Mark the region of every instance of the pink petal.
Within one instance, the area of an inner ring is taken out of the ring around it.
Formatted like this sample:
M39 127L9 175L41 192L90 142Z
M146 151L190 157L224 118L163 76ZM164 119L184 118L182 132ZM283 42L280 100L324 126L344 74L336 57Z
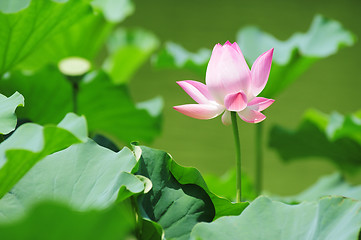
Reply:
M226 109L230 111L237 111L235 112L241 111L247 107L247 99L246 95L242 92L238 92L238 93L229 94L225 97L224 102Z
M240 112L238 112L238 114L242 120L251 123L258 123L262 121L266 118L266 116L259 112L255 110L253 110L247 107L247 108Z
M238 44L235 42L232 44L233 49L234 49L238 52L243 56L243 55L240 49Z
M218 44L214 47L211 58L208 64L206 75L206 84L210 93L213 97L219 104L223 104L224 97L228 94L231 93L243 91L247 95L250 90L251 80L251 73L247 64L240 50L238 52L239 46L235 44L226 43L225 45L221 46Z
M193 118L200 119L210 119L215 117L221 114L224 110L223 106L219 106L212 104L189 104L185 105L175 106L173 108L177 111L183 114Z
M272 48L258 57L255 61L251 69L252 81L252 92L253 96L257 96L264 88L268 80L269 75L271 67L273 52L274 49Z
M269 99L261 97L257 97L248 103L248 107L253 110L260 111L262 111L269 107L275 100L271 99Z
M212 51L211 58L213 55L216 59L217 58L221 55L223 46L219 43L217 43L214 47Z
M231 117L231 113L229 111L225 111L223 115L222 116L222 123L225 125L231 125L232 123Z
M193 99L198 103L203 104L207 104L212 98L208 91L207 87L205 84L195 81L189 80L185 80L187 81L179 81L177 82L182 89Z
M231 42L227 40L224 45L228 45L232 47L232 48L238 52L243 56L243 55L237 43L236 42L232 43L234 44L230 43Z
M229 40L227 40L224 45L227 45L232 46L232 45Z

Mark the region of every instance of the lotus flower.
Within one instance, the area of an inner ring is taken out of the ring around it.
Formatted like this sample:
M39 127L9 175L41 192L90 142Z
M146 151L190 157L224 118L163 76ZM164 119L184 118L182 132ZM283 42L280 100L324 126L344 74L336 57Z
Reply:
M256 96L264 89L268 79L272 62L273 48L264 53L257 58L250 70L237 43L231 44L228 40L223 46L219 43L215 45L207 68L206 77L206 85L200 82L189 80L177 82L189 96L195 100L198 104L191 104L176 106L172 107L179 112L193 118L202 119L211 119L216 117L223 113L222 120L223 124L227 125L231 125L231 111L237 112L240 118L245 121L251 123L257 123L262 121L267 117L260 112L269 107L274 101L274 100Z

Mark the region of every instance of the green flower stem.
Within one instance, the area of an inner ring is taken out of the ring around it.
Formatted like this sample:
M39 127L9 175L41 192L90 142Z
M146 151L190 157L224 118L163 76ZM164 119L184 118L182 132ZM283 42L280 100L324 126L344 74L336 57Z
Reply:
M231 112L231 117L233 129L234 137L235 141L236 153L236 165L237 179L236 177L237 185L237 189L236 200L237 202L241 202L241 155L240 142L238 130L237 119L237 113L235 112Z
M73 112L77 114L78 112L78 100L79 84L77 83L73 83L72 86L72 94L73 108Z
M259 123L256 127L256 136L255 140L256 154L256 174L255 172L256 179L255 184L256 194L259 195L260 195L262 191L263 171L263 150L262 146L263 130L263 123Z
M143 223L142 217L140 213L136 197L132 196L130 198L131 202L135 215L136 226L135 230L135 234L137 238L138 239L142 239L142 235Z
M79 84L82 79L84 75L76 76L71 76L65 75L65 76L71 84L72 88L72 96L73 108L73 112L77 114L78 112L78 100Z

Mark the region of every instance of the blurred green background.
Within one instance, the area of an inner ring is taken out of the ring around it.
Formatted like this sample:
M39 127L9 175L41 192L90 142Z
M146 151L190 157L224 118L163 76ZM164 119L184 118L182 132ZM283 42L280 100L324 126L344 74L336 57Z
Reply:
M195 51L203 47L211 49L218 42L223 44L226 40L235 41L236 35L240 28L249 25L254 25L282 40L289 38L294 32L303 32L307 31L315 14L320 14L339 21L346 29L351 30L359 40L361 36L361 0L330 1L322 0L286 1L282 0L270 1L265 0L253 1L230 1L200 0L196 1L155 0L151 1L135 1L136 11L120 25L127 27L141 27L154 32L161 42L172 41L180 44L190 51ZM199 76L189 71L171 70L154 70L148 61L134 76L130 84L132 94L137 102L159 95L163 97L165 104L163 133L151 146L170 152L175 160L181 164L196 167L203 173L213 173L221 175L235 165L234 146L231 127L224 126L219 118L211 120L198 120L187 117L173 110L172 106L194 102L175 82L189 79L205 82ZM361 60L360 62L361 46L358 40L354 46L341 49L337 54L317 62L294 83L276 98L276 102L266 111L267 118L264 122L267 135L271 126L277 124L293 129L300 123L304 111L310 108L315 108L326 113L336 111L345 114L361 109ZM294 194L304 189L315 181L322 175L334 172L336 168L329 162L319 158L311 158L307 161L298 161L287 164L282 163L276 152L268 148L268 140L265 139L264 187L266 191L281 194ZM255 170L254 141L255 125L242 122L240 128L243 170L253 179ZM361 183L361 172L347 178L355 183Z

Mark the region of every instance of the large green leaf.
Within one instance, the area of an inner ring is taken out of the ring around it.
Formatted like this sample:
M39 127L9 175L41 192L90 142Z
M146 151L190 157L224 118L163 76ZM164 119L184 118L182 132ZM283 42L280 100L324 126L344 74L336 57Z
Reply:
M336 53L340 48L353 45L355 41L355 36L350 32L344 29L339 22L317 15L314 19L309 29L306 33L295 33L287 41L282 41L277 39L271 35L263 32L256 27L247 27L241 30L237 35L237 40L248 63L253 63L259 55L268 50L274 48L274 54L271 72L268 83L261 95L268 97L273 97L278 94L299 77L313 63L318 60L329 56Z
M113 82L117 84L125 83L131 78L134 73L149 57L152 52L158 47L159 43L158 39L151 33L141 29L128 30L122 29L117 29L109 38L107 46L109 54L108 58L104 61L104 68L108 73L111 77Z
M212 221L215 215L214 207L211 200L206 191L196 184L183 184L179 183L170 171L171 158L168 154L162 151L145 147L141 147L142 153L139 163L139 168L138 173L148 178L152 181L153 187L147 194L140 196L139 201L142 211L144 217L148 217L162 226L165 232L165 237L172 239L189 239L190 231L197 222L206 221Z
M143 218L142 221L142 235L140 236L140 240L164 240L164 232L161 226L157 223L148 219Z
M24 106L24 98L20 93L16 92L8 98L0 93L0 133L3 134L7 134L15 129L17 123L17 119L15 113L16 108L19 106Z
M320 178L315 184L308 188L304 191L298 194L293 196L281 197L272 196L272 199L278 199L287 202L293 202L312 201L317 200L322 197L327 196L341 196L354 199L361 201L361 185L355 186L351 185L347 182L345 180L340 173L335 173L330 175Z
M316 61L336 53L340 48L353 45L355 41L355 36L350 32L344 29L339 22L317 15L314 19L308 32L304 33L296 33L287 40L283 41L277 39L271 35L262 31L256 27L246 27L240 30L237 35L237 41L250 67L258 56L271 48L275 48L270 76L266 87L262 93L262 96L269 97L273 97L278 94L294 81ZM179 45L172 43L167 43L163 49L158 53L153 64L157 67L167 67L191 70L205 78L206 69L211 53L210 49L201 49L196 53L189 52Z
M153 189L147 194L140 197L140 202L144 210L144 214L161 225L165 231L166 238L187 239L192 228L197 222L204 221L211 221L214 217L218 217L226 215L239 215L248 204L247 202L234 204L225 198L221 198L209 191L207 186L198 170L190 167L183 167L177 164L166 152L145 147L141 147L142 151L142 156L139 162L139 169L138 173L147 177L153 182Z
M66 80L55 68L47 67L34 74L26 74L19 72L13 72L3 78L0 82L0 86L5 94L10 94L16 90L22 93L26 100L26 107L18 110L17 113L18 118L27 119L40 124L50 124L48 123L57 124L65 115L65 114L72 111L72 92L71 85Z
M75 22L68 28L61 31L46 41L33 52L20 66L23 69L29 69L31 70L38 69L50 63L56 65L62 59L75 56L85 58L92 61L97 57L106 40L113 29L116 23L122 21L124 18L133 13L134 8L131 0L110 0L104 1L93 0L91 3L95 10L94 12L90 12L80 20ZM120 69L125 69L122 65Z
M102 14L90 13L70 27L60 32L47 40L40 46L27 58L20 64L19 68L30 70L36 70L50 63L56 65L63 59L69 57L79 57L87 59L93 62L94 58L99 55L100 50L103 46L107 38L114 26L113 24L106 22Z
M242 239L263 240L267 239L288 240L302 240L306 239L313 240L357 240L359 231L361 226L361 216L360 212L361 206L361 202L339 197L322 199L318 202L307 202L296 205L288 205L280 202L272 201L265 197L259 197L246 208L240 216L233 216L220 218L212 223L201 223L196 225L191 233L192 239L202 240L225 239Z
M117 201L123 201L134 195L138 195L140 194L149 192L152 187L152 185L151 181L147 178L143 176L139 175L134 175L129 172L122 172L119 176L117 181L122 184L118 192ZM134 172L134 167L133 170Z
M131 0L94 0L91 3L95 11L86 15L83 19L75 23L70 27L60 32L49 39L22 63L20 69L36 70L50 63L56 65L61 60L68 57L79 57L87 59L98 65L98 59L96 59L107 38L109 38L108 45L108 53L111 55L107 57L104 65L108 72L111 76L115 83L122 83L127 81L134 72L150 55L158 45L158 39L152 34L140 29L129 31L130 30L118 29L109 37L115 25L133 12L133 4Z
M295 130L287 130L280 126L276 126L272 128L270 136L270 146L277 150L284 161L292 161L298 159L303 159L314 156L323 157L330 160L339 168L344 171L352 173L356 172L361 167L361 143L360 139L361 133L361 118L358 113L347 116L343 116L337 113L334 113L328 116L315 110L309 110L305 115L303 120L299 127Z
M79 117L70 113L56 126L50 125L43 127L37 124L29 123L20 126L7 140L0 144L0 198L10 190L35 164L48 155L57 151L59 151L75 143L86 141L87 137L86 121L83 117Z
M86 76L84 80L80 83L80 87L78 95L78 113L85 115L91 133L97 133L105 136L109 138L119 145L128 144L134 140L150 142L159 134L161 126L161 119L162 101L158 98L143 103L135 104L132 100L125 85L115 86L104 72L93 72ZM26 100L27 107L18 112L18 117L27 119L42 124L58 122L66 113L72 110L72 92L71 85L54 67L49 67L30 75L18 72L14 72L0 82L0 87L8 92L13 92L14 88L23 93Z
M66 149L48 156L34 166L15 186L11 191L0 200L0 222L17 217L25 212L34 204L42 200L52 200L69 204L74 209L85 211L91 209L104 209L108 207L119 198L124 201L123 192L119 190L124 187L135 193L141 193L144 189L144 184L136 177L129 177L129 174L137 163L134 156L133 152L127 148L117 153L102 147L101 147L89 139L88 142L79 144L73 145Z
M169 158L170 164L170 170L173 175L176 179L176 180L182 184L195 184L203 188L207 193L211 199L213 204L215 208L215 218L218 218L224 216L234 215L238 215L247 207L249 203L247 202L236 203L232 203L231 200L225 198L217 195L213 193L207 185L199 171L195 168L191 167L184 167L179 165L171 158ZM234 193L236 189L234 186Z
M42 44L44 40L63 29L67 28L75 22L79 21L82 17L91 12L89 4L84 0L53 1L51 0L33 0L28 3L25 1L20 1L16 5L13 0L3 0L0 6L0 66L0 76L15 66L31 53L35 49Z
M114 240L125 239L134 228L133 216L127 205L119 204L103 210L79 212L72 209L62 204L56 203L49 203L45 202L37 205L25 216L18 221L4 224L0 224L0 234L2 239L11 240L65 240L63 239L72 240Z

